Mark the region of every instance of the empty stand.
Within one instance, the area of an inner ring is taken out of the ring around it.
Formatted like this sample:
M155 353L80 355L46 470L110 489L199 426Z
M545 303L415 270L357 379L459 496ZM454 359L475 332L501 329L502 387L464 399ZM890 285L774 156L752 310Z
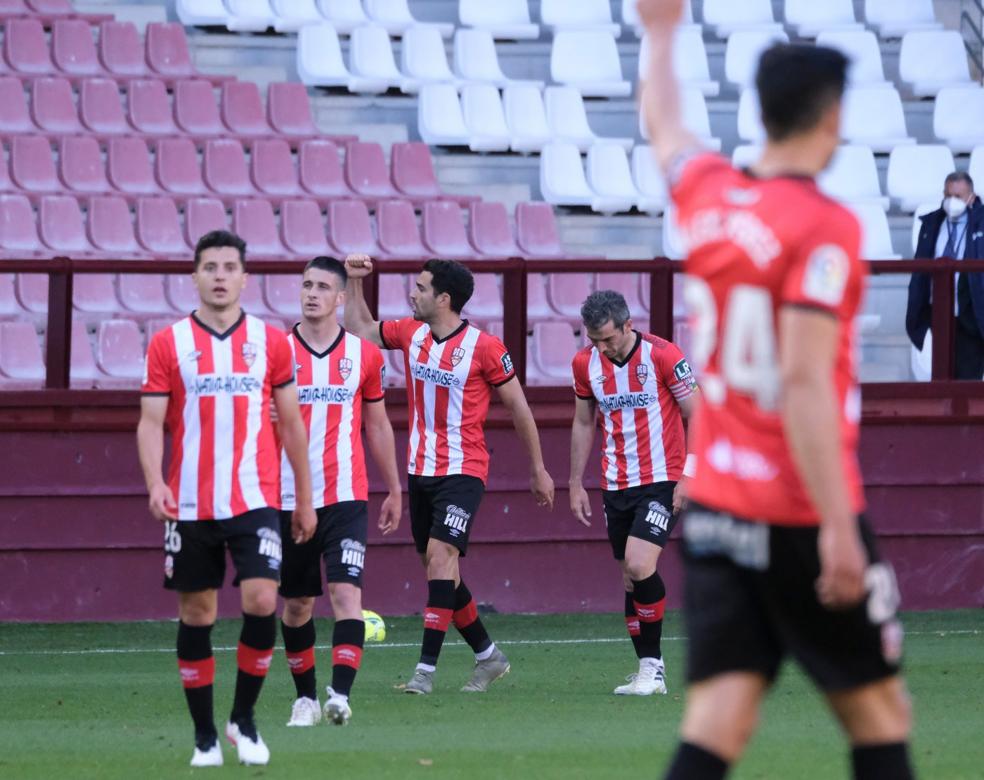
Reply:
M139 78L148 75L148 69L144 56L144 51L139 32L133 23L120 21L105 21L100 25L99 40L99 59L106 71L117 78Z
M613 21L610 0L580 0L573 2L566 0L541 0L540 7L541 19L544 25L556 31L574 29L578 30L585 29L608 33L617 38L621 33L621 26Z
M518 203L515 212L517 243L527 257L557 257L564 254L560 239L554 211L547 202Z
M11 139L10 172L12 181L19 188L34 194L59 192L62 188L57 176L49 142L45 137L26 135L17 135Z
M244 149L238 141L230 139L213 139L206 142L202 168L204 181L212 191L226 197L252 196L256 194L249 175Z
M540 189L541 195L547 203L569 206L591 206L594 196L588 184L582 164L579 150L574 144L563 142L553 142L543 147L540 163Z
M4 26L4 53L7 64L16 72L29 76L34 76L52 73L56 70L51 60L43 27L39 19L29 17L8 19Z
M787 24L795 28L796 32L800 37L815 38L821 31L861 29L863 25L855 18L854 0L826 0L819 2L812 0L784 0L784 16Z
M841 131L844 138L851 143L866 144L872 147L876 153L889 153L896 145L915 142L907 133L904 113L899 93L894 88L872 87L854 87L847 90L844 100Z
M78 203L74 197L53 195L41 198L39 206L39 223L42 242L53 251L73 257L91 253L92 247L86 237L83 217Z
M59 19L53 23L51 39L51 57L56 67L63 72L77 77L101 75L104 70L99 60L90 25L87 21L75 19Z
M174 122L170 101L163 81L156 79L136 79L128 85L128 117L132 126L141 134L159 136L170 136L180 134Z
M353 31L349 46L349 68L352 78L347 86L351 91L366 93L384 93L390 88L404 87L404 91L413 91L407 80L397 68L387 31L384 27L374 24L368 24L357 28Z
M509 145L513 151L524 153L539 152L551 138L551 131L547 121L546 111L540 89L532 85L514 84L505 88L502 98L504 114L510 137Z
M418 102L418 131L424 143L437 146L467 146L469 142L469 134L464 119L456 88L450 84L429 84L421 87Z
M136 233L138 241L145 250L156 255L168 257L184 257L191 250L183 235L179 214L174 201L169 198L139 198L136 205Z
M326 237L325 227L320 208L316 202L308 200L287 200L281 204L281 219L284 245L294 254L310 256L325 255L330 251Z
M539 36L539 25L532 22L529 11L528 0L499 0L492 2L485 0L459 0L458 11L462 26L486 30L496 39L525 40L536 40Z
M743 0L739 2L732 0L705 0L703 10L704 22L712 28L718 37L725 38L737 31L750 29L773 30L781 29L781 25L775 21L771 0Z
M848 75L850 85L858 87L875 86L891 87L890 83L886 81L880 47L877 39L873 32L865 30L840 30L836 31L823 31L817 35L817 44L833 48L843 52L850 60Z
M322 199L353 197L352 192L345 181L338 149L334 142L326 140L307 140L300 145L298 155L300 183L303 189L312 196Z
M31 102L32 114L35 125L44 132L56 135L74 134L83 131L79 121L71 85L67 79L56 77L36 78L31 85Z
M6 389L39 389L43 386L45 378L45 366L38 337L33 324L25 321L0 322L0 385Z
M563 30L556 33L551 50L550 70L553 81L574 87L586 97L622 97L631 95L632 84L623 78L618 51L614 37L609 33L590 30ZM584 52L592 52L592 56L586 57Z
M493 38L489 30L460 28L454 33L453 57L455 74L462 80L494 84L498 87L504 87L511 81L501 70Z
M641 198L632 179L630 167L624 149L615 144L597 143L589 149L586 164L587 181L595 196L592 200L592 210L602 213L609 214L631 210Z
M954 153L966 153L972 151L975 146L984 142L984 89L978 85L946 87L939 91L935 100L933 120L933 127L935 136L949 146Z
M309 24L319 23L324 20L317 8L316 0L270 0L271 9L274 15L274 28L279 32L297 32L300 28Z
M460 207L455 203L447 201L431 201L424 204L422 226L422 236L424 244L430 251L439 256L455 259L467 259L475 257L476 253L468 241Z
M103 321L99 323L97 335L96 360L98 366L105 376L96 377L96 387L138 387L143 371L143 340L138 327L134 321L120 319Z
M437 179L428 145L420 142L394 143L391 149L390 173L393 184L402 195L416 200L448 198L462 202L469 202L477 199L476 196L455 196L444 193Z
M868 260L897 259L901 256L895 253L892 245L888 222L885 212L878 204L848 204L860 221L862 228L862 242L861 253L862 259Z
M389 35L397 37L403 36L409 28L420 24L411 12L407 0L365 0L365 12L372 22L383 27ZM454 23L430 23L444 37L450 37L454 29Z
M81 122L90 131L101 137L126 135L133 132L125 117L120 96L119 88L115 80L108 78L87 78L80 83L78 112Z
M197 80L181 80L176 83L174 93L174 117L179 128L190 135L198 137L225 135L227 131L222 122L216 102L213 86L209 82Z
M358 27L369 23L370 19L365 13L360 0L318 0L318 7L323 17L330 22L340 35L349 35Z
M580 151L586 151L595 143L600 141L617 143L629 150L633 145L633 138L603 138L596 135L589 125L582 95L573 87L552 86L544 90L544 101L548 123L553 140L575 144Z
M464 121L469 135L468 144L471 151L482 152L509 151L511 138L498 88L491 84L467 84L462 89L461 104Z
M186 201L185 210L185 221L186 237L189 245L193 247L202 236L214 230L228 230L229 226L226 211L221 201L211 198L191 198Z
M472 245L483 255L501 257L516 257L522 254L514 238L505 206L501 203L484 202L480 203L472 203L469 208L469 238Z
M916 97L935 97L943 87L972 84L966 51L960 33L956 31L909 31L903 36L899 59L899 70L902 81L907 82Z
M410 202L403 200L386 200L378 205L376 216L380 248L388 255L397 258L423 258L430 254L422 243L413 206Z
M387 166L382 147L378 143L356 142L347 147L345 158L345 178L350 189L361 197L373 200L400 197L390 180Z
M571 327L567 322L539 322L534 325L528 352L531 358L527 367L527 384L534 386L553 385L570 385L572 381L571 364L572 356L578 351L578 344Z
M942 145L908 145L896 147L890 154L887 177L887 189L890 197L898 200L900 209L907 212L915 211L921 204L942 198L945 177L955 170L954 156L948 146Z
M865 0L864 13L868 25L875 27L882 38L897 38L912 30L937 30L942 28L942 24L935 20L933 0Z
M770 29L753 29L751 30L739 30L731 34L727 41L725 52L725 76L728 82L736 85L741 89L753 87L759 60L763 51L777 42L788 42L788 37L782 30Z
M457 81L448 63L444 43L439 29L431 25L419 25L408 28L404 33L401 46L401 65L404 78L400 88L405 92L416 93L422 83L453 83Z
M31 203L25 195L0 195L0 255L14 258L38 256L43 250L38 234L35 215Z
M61 139L59 146L59 161L62 182L66 188L76 193L105 193L111 188L105 174L105 166L99 144L93 136L69 136Z
M314 86L350 88L356 86L344 62L337 30L330 24L305 26L298 33L297 60L297 68L301 81L305 84Z
M108 144L107 157L107 176L110 184L118 191L131 196L156 194L161 190L154 177L150 153L144 139L136 137L120 137L111 139Z
M285 140L273 138L254 141L251 148L250 163L252 180L256 188L266 195L273 197L301 197L301 192L297 172L289 145Z
M203 181L197 152L192 140L184 138L165 138L157 141L155 162L157 181L163 189L176 195L202 195L207 191Z
M275 25L276 18L272 11L268 0L225 0L228 16L225 23L227 28L232 31L262 32Z
M889 199L882 195L875 158L870 147L862 145L845 145L838 148L829 166L817 179L820 189L830 196L842 201L873 204L887 210L889 206Z
M312 137L320 134L313 120L308 95L304 85L296 82L274 82L269 85L267 96L267 114L269 123L277 133L289 136Z
M668 203L669 197L666 181L655 159L653 150L647 146L638 146L633 149L632 158L632 170L634 183L639 193L639 198L637 203L639 210L651 213L662 213Z
M379 248L373 234L368 210L364 202L356 200L340 200L331 202L328 207L328 229L329 239L334 247L343 254L360 253L375 256L379 254Z
M10 76L0 76L0 102L4 107L4 111L0 113L0 132L7 134L25 133L33 131L35 127L29 113L28 105L22 82L18 78Z
M250 199L246 200L238 200L234 203L232 230L246 241L250 255L280 259L286 252L279 236L278 227L271 203L267 200Z

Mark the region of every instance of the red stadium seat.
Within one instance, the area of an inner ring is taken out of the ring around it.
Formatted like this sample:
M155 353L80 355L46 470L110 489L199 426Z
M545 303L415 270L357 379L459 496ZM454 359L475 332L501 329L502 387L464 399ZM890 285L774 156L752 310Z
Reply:
M160 188L154 177L149 150L144 140L138 137L120 137L110 139L108 146L107 171L109 181L115 189L128 196L148 195L160 193Z
M297 321L300 317L301 305L300 301L301 287L298 278L294 275L268 275L265 281L265 295L267 303L272 311L288 317L293 321Z
M179 133L174 121L170 102L164 82L157 79L135 79L128 84L128 117L132 126L141 134L171 136Z
M96 365L88 330L84 321L76 319L72 324L72 335L70 361L70 386L74 389L90 389L94 387L96 378L100 373Z
M174 324L176 317L163 317L161 318L151 318L144 321L144 329L145 335L148 345L153 335L162 330L169 327Z
M518 257L522 254L513 237L508 214L504 204L496 202L475 202L470 205L469 237L473 246L484 255L502 257Z
M168 300L174 309L183 315L189 314L200 305L200 297L190 275L177 275L171 274L166 276L166 292Z
M104 388L137 387L142 377L144 352L143 338L135 321L121 319L100 321L98 328L96 354L97 364L105 376L96 376L96 386Z
M79 93L79 115L84 126L99 136L112 136L128 134L134 132L126 120L122 105L118 84L115 80L107 78L90 78L82 81Z
M19 135L12 138L10 163L12 180L17 187L31 193L60 192L61 188L56 172L49 141L41 136Z
M348 145L345 158L345 177L350 188L361 197L374 200L400 197L389 179L389 174L382 147L378 143L356 142Z
M532 273L527 275L527 319L530 326L539 321L547 321L555 319L556 315L550 306L547 296L546 286L546 275L541 273Z
M144 315L170 313L172 309L165 294L165 276L158 274L120 274L118 278L119 299L127 310Z
M340 200L330 202L328 210L328 237L332 245L342 254L362 253L377 257L380 253L380 249L373 236L368 209L364 202L356 200Z
M156 147L156 174L158 182L163 189L176 195L186 196L191 195L204 195L207 191L203 181L197 153L194 144L190 139L180 138L166 138L158 141Z
M49 53L48 46L41 21L35 18L8 18L4 31L4 52L6 60L12 69L20 73L32 76L50 74L55 72Z
M90 242L103 254L115 255L125 258L137 258L145 255L136 239L130 210L125 200L118 196L91 197L88 204L88 225Z
M257 189L268 195L279 197L298 197L302 195L298 181L298 177L289 145L285 140L274 138L253 141L250 162L253 182Z
M102 64L107 71L118 78L137 78L146 76L149 72L146 64L140 35L136 27L132 22L114 21L105 21L100 25L99 44L99 54Z
M632 317L643 330L649 330L643 316L649 307L643 305L640 295L640 282L639 275L628 273L596 274L595 290L612 290L622 294L625 299ZM642 276L644 282L648 283L648 276Z
M0 273L0 318L21 318L27 313L20 304L17 298L14 285L15 277L14 273ZM2 212L0 212L0 234L2 234ZM2 253L2 246L0 246L0 253Z
M0 0L0 18L16 17L29 15L30 11L26 4L26 0Z
M515 213L517 242L527 257L556 257L564 255L564 251L560 241L555 216L551 205L543 202L517 204Z
M27 3L33 12L50 17L64 16L67 17L73 16L77 13L69 0L27 0Z
M428 249L438 256L454 259L474 258L477 254L468 241L460 207L457 203L446 201L432 201L424 204L423 215L423 240Z
M413 206L409 201L397 200L379 202L376 213L379 245L385 253L396 258L426 258L429 253L422 243Z
M527 383L531 385L559 385L568 386L572 383L571 361L578 348L577 340L569 324L564 322L539 322L534 325L528 353L531 358L527 367Z
M213 86L207 81L185 79L176 82L174 92L174 111L176 122L179 128L190 135L198 137L224 135L227 131L221 121L217 105Z
M432 158L428 144L418 142L394 143L391 149L391 175L393 183L399 191L408 197L421 200L428 199L436 199L442 197L443 193L435 175Z
M465 307L466 316L482 322L494 319L502 319L503 315L502 293L500 287L499 279L496 274L476 273L474 277L474 294Z
M281 260L286 253L278 233L278 229L271 202L264 200L254 199L250 200L237 200L234 205L233 214L233 232L245 239L250 256L269 257Z
M0 105L4 105L4 110L0 114L0 133L11 134L34 132L36 129L30 117L26 96L22 82L18 78L10 76L2 76L0 80Z
M34 123L43 131L54 134L65 135L80 133L83 129L79 121L71 85L67 79L55 77L36 78L32 83L31 98Z
M308 257L328 254L330 250L327 241L325 227L320 208L316 202L307 200L286 200L281 205L281 218L284 243L290 252Z
M173 78L187 78L199 75L192 62L184 27L179 23L159 23L148 23L145 32L145 55L146 61L151 70L164 77Z
M249 81L226 82L222 87L221 104L222 120L227 128L234 134L241 137L268 137L275 134L265 116L263 103L257 83Z
M242 145L235 139L214 139L206 142L202 167L205 182L212 191L227 197L256 195L256 191L251 182Z
M142 247L153 254L186 259L189 255L191 249L184 237L177 208L173 200L169 198L139 198L136 207L136 216L137 238Z
M43 243L57 253L74 257L91 253L93 248L86 237L82 213L76 199L71 196L50 195L41 198L39 208L40 235Z
M120 305L116 295L114 283L116 277L111 274L77 274L73 286L73 303L76 310L85 313L113 314L119 311Z
M554 311L574 324L576 328L580 329L580 308L586 298L593 290L593 280L591 274L553 274L548 276L548 299Z
M314 123L311 111L307 88L299 82L278 82L269 84L267 98L267 115L270 124L278 134L293 136L312 137L322 134Z
M186 236L189 246L194 247L199 239L205 234L214 230L228 230L229 226L226 211L221 201L210 198L191 198L186 202L185 213Z
M48 276L41 274L26 274L22 273L17 275L15 286L19 302L24 309L35 314L46 314L48 298Z
M408 316L409 312L407 277L399 274L379 274L378 279L379 288L378 305L378 319L383 320L396 319ZM402 364L402 355L399 360Z
M326 140L309 140L302 143L299 150L299 175L302 188L316 198L325 200L332 199L350 198L354 195L345 182L340 161L338 148L334 142Z
M77 19L58 19L53 23L51 41L51 52L54 63L61 71L74 76L95 76L104 74L104 70L98 58L90 24L85 21Z
M0 386L4 389L41 389L45 380L45 366L40 344L34 325L29 322L19 321L0 323Z
M77 135L62 138L59 145L59 161L62 181L65 187L74 192L87 194L108 192L110 188L106 175L102 154L98 143L93 136Z
M36 256L44 251L38 235L35 214L30 202L26 196L17 194L0 196L0 255L13 258L28 258Z

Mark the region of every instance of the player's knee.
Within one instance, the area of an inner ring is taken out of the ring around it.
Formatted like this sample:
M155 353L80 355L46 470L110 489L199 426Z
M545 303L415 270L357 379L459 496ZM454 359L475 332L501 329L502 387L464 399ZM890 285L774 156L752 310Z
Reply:
M308 597L302 598L293 598L285 600L284 614L284 623L290 626L300 626L305 624L311 619L313 612L314 598Z
M441 544L433 544L428 548L426 560L428 579L449 579L453 578L457 557L457 551L449 545Z
M215 623L217 616L217 606L214 601L203 593L183 594L179 605L179 619L188 626L209 626Z
M650 560L645 559L627 558L625 564L625 574L630 581L639 581L644 580L651 576L655 571L655 564Z
M272 615L276 609L277 594L275 586L270 588L254 588L247 592L243 592L242 605L243 611L248 614L260 616Z
M329 594L336 619L354 619L361 618L361 589L354 585L346 583L330 583L329 588Z

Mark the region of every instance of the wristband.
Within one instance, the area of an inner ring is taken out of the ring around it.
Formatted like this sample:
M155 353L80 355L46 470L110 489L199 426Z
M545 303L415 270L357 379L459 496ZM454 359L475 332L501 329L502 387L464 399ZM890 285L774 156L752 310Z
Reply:
M693 477L696 469L696 457L694 453L689 453L686 458L685 464L683 470L683 476L688 477Z

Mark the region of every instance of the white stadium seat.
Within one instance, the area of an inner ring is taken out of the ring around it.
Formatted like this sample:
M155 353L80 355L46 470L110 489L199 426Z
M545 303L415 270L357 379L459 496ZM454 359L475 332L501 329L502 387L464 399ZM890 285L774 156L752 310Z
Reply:
M955 31L913 31L905 34L902 40L899 58L900 80L909 84L915 97L933 97L944 87L972 84L967 55L961 34Z
M493 37L487 30L458 28L454 36L454 72L461 80L490 83L502 88L513 81L501 71ZM534 83L542 86L541 82L528 81L524 83Z
M680 105L682 122L687 129L698 138L702 145L715 151L720 151L722 142L712 134L706 101L703 95L698 89L691 87L683 87L680 91ZM648 129L644 120L644 113L640 110L639 123L640 133L644 139L649 140Z
M984 88L973 86L943 88L937 95L934 106L933 129L937 138L948 145L954 153L968 153L976 146L984 143Z
M912 374L914 378L917 382L926 382L932 380L932 332L930 328L926 333L923 344L923 350L918 350L914 345L910 344L910 362Z
M543 147L539 172L541 195L546 202L556 205L579 206L590 206L594 196L586 180L579 150L573 143L553 142Z
M669 195L666 181L655 158L654 151L650 146L638 145L632 151L632 167L633 177L636 188L639 192L638 210L654 214L663 212L669 201Z
M439 30L434 25L415 25L404 32L401 44L401 60L402 72L406 79L404 91L416 91L420 85L427 83L458 83L448 64L444 43Z
M334 26L339 35L349 35L355 28L370 23L370 19L365 13L360 0L318 0L318 7L323 17Z
M540 5L541 20L544 26L553 28L555 32L564 29L586 29L609 33L617 38L621 33L621 26L612 19L610 0L578 0L574 3L569 0L541 0Z
M609 33L586 30L561 30L556 33L551 50L550 70L552 81L575 87L586 97L624 97L631 94L632 84L622 77L621 64L615 38ZM588 51L592 56L585 56Z
M677 29L675 45L673 50L675 75L682 85L696 87L707 97L716 97L720 91L720 82L711 79L709 69L707 53L700 27L694 26L682 26ZM649 47L648 38L644 36L641 42L639 57L639 78L644 79L649 60Z
M867 24L877 29L881 38L897 38L912 30L942 30L942 24L935 20L933 0L865 0L864 11Z
M876 153L887 153L898 144L914 143L914 139L908 136L901 99L897 90L885 87L853 87L848 89L845 95L841 130L842 136L848 143L858 143L870 145Z
M510 147L510 134L506 121L498 88L491 84L466 84L462 90L461 102L462 112L469 137L469 147L472 151L479 152L508 151Z
M667 206L663 216L661 237L662 243L662 252L668 259L681 260L685 258L687 253L687 246L682 233L676 221L675 209L671 201Z
M628 27L632 28L637 37L641 38L644 34L641 21L638 14L637 5L638 0L621 0L621 16L623 24ZM684 12L680 25L681 27L690 26L700 27L700 25L694 25L694 21L691 0L685 0L683 8Z
M915 210L920 204L942 197L945 177L956 169L953 154L946 145L906 145L894 148L890 155L887 176L887 189L889 197L899 200L901 210L908 212Z
M735 84L741 89L754 86L758 65L762 52L777 42L788 43L788 36L780 30L738 30L728 37L725 52L725 77L728 82Z
M784 15L786 23L795 29L800 37L813 38L822 31L863 29L863 25L856 20L853 0L785 0Z
M272 12L268 0L226 0L226 5L229 15L226 25L230 31L262 32L275 25L276 18Z
M817 177L818 187L826 194L840 201L856 204L860 203L875 204L886 210L889 206L889 198L882 195L875 158L870 147L862 145L845 145L838 148L828 168Z
M846 204L851 211L856 215L861 225L862 235L861 258L867 260L877 260L900 259L900 255L894 252L886 213L878 204Z
M984 145L975 146L971 153L967 172L973 180L976 188L980 187L984 190ZM938 193L939 197L942 198L942 194Z
M592 203L592 210L605 214L630 211L640 201L640 194L633 181L629 164L625 150L617 144L597 143L589 149L587 157L587 181L595 195Z
M178 19L184 26L225 26L229 17L229 13L222 0L176 0L175 8Z
M391 46L389 35L384 27L374 24L359 27L352 31L349 52L349 69L352 76L349 90L360 93L381 93L392 87L404 87L404 91L412 89L397 68Z
M731 161L734 168L739 169L748 168L758 161L761 155L763 147L757 144L743 144L735 147L732 153Z
M540 33L539 25L531 21L528 0L496 0L492 3L487 0L459 0L459 18L463 26L485 30L491 33L494 39L521 40L536 40Z
M502 98L506 122L510 135L510 147L513 151L522 153L539 152L552 138L541 91L536 86L521 84L512 84L504 89Z
M586 152L594 143L601 141L618 143L626 149L632 148L634 142L632 138L600 138L593 131L589 125L582 95L578 90L572 87L550 86L543 92L548 124L552 135L556 140L573 143L582 151Z
M870 31L862 30L858 31L822 31L817 37L816 44L841 50L850 60L848 79L850 86L878 86L891 87L891 83L886 81L881 53L877 37Z
M338 33L330 23L306 26L299 30L296 60L298 73L302 82L307 85L331 87L348 87L351 77L343 60Z
M914 256L917 248L919 234L921 227L921 217L926 215L941 208L942 190L939 198L934 201L928 201L917 206L914 212L913 217L911 233L911 251Z
M297 32L301 27L311 24L318 24L325 21L317 9L316 0L269 0L274 16L274 30L282 33Z
M407 29L420 23L412 16L406 0L365 0L365 11L372 22L385 28L390 35L397 37L402 36ZM455 24L449 23L434 24L443 37L450 37L453 33Z
M762 29L781 30L781 25L775 21L771 0L705 0L703 8L703 17L706 24L712 27L719 38L726 38L738 29Z
M430 145L467 146L469 142L469 135L464 119L456 87L451 84L428 84L421 87L418 99L418 131L423 141Z
M766 133L761 121L758 94L755 89L747 88L740 93L737 116L738 135L742 141L760 143L766 139Z

